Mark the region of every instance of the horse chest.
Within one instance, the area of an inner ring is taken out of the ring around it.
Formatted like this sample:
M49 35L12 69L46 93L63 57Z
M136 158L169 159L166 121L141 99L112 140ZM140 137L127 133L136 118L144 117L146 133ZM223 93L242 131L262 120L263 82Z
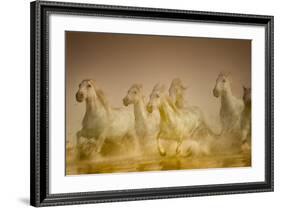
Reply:
M144 138L149 136L153 130L152 126L150 126L149 122L146 120L142 120L144 121L136 121L135 123L135 127L136 133L139 138Z
M161 134L161 138L166 139L175 139L177 140L181 138L183 134L183 131L184 127L183 123L179 122L173 122L165 121L161 121L161 129L160 127Z
M223 129L224 129L224 131L236 132L240 131L241 113L242 115L242 113L239 108L232 109L222 108L221 107L220 116L220 117Z
M237 117L238 119L240 114L239 111L236 109L233 108L229 109L231 108L222 107L220 110L220 117L224 120L237 120Z
M97 116L86 115L83 120L83 127L88 128L99 128L104 123L102 119L101 119Z
M221 108L220 111L220 117L225 118L229 120L236 120L240 117L244 107L243 102L240 100L233 98L234 99L229 99L226 101L222 102Z
M147 115L146 114L145 110L141 108L135 108L135 129L138 136L138 137L142 138L147 137L156 137L157 133L159 132L160 124L160 116L158 113L154 113Z
M116 120L111 121L108 125L107 132L108 137L117 138L115 137L120 137L124 136L127 132L129 128L127 122L121 119L121 120L116 119Z

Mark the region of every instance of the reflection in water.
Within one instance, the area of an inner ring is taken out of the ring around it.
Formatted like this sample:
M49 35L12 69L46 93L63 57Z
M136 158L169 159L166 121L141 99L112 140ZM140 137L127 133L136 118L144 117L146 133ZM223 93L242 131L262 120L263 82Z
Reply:
M88 174L108 173L127 172L151 171L170 170L195 169L221 168L234 167L246 167L251 166L251 154L248 150L248 152L229 154L226 153L214 154L207 156L196 156L182 157L171 154L167 154L167 156L161 156L157 153L141 156L131 151L130 153L128 146L123 144L121 145L110 143L108 142L105 146L100 154L93 152L91 157L80 157L78 160L75 156L75 149L73 145L69 144L67 146L66 173L67 175ZM123 155L125 151L127 155Z

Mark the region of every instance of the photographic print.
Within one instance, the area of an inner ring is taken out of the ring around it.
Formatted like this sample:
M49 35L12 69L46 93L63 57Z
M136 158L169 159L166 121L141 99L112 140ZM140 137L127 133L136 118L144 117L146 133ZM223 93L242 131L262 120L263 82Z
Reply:
M138 7L43 1L38 0L30 3L30 67L31 71L30 104L30 204L34 206L52 206L170 198L274 191L274 139L273 75L274 17L268 15L225 13Z
M65 70L66 96L65 100L66 114L65 118L66 130L66 175L95 174L129 172L178 170L244 167L251 167L251 40L243 39L230 39L129 34L65 31Z

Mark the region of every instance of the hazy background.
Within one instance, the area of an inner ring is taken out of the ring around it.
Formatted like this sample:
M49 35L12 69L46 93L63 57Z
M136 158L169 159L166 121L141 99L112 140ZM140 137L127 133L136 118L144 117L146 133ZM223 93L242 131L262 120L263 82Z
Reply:
M81 122L83 118L85 109L85 105L76 102L75 97L79 84L82 80L91 78L95 80L100 88L104 90L112 106L117 107L122 106L122 100L130 86L135 83L143 83L145 95L148 96L155 84L159 82L165 84L168 90L171 80L178 77L189 87L186 93L186 99L190 104L199 106L203 111L210 126L218 130L219 126L219 116L218 116L220 105L219 99L215 98L212 93L216 78L220 72L230 73L232 81L232 89L235 96L242 97L242 85L251 86L251 40L220 39L181 37L159 36L104 33L82 32L66 32L66 103L66 127L67 139L72 139L77 131L81 128Z

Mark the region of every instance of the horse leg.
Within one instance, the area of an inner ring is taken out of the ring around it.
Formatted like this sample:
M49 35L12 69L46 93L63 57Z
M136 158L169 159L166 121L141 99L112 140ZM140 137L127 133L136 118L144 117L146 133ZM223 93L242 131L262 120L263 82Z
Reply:
M246 128L242 130L241 143L242 141L241 150L244 152L248 152L250 148L250 144L249 146L247 139L248 141L249 133L249 129L251 128Z
M93 148L92 147L94 143L94 139L92 138L87 138L85 134L83 136L83 129L76 133L76 142L75 146L76 152L76 157L77 159L81 159L86 157L86 158L90 156L92 152Z
M79 131L76 133L76 138L75 145L76 147L79 151L79 157L81 152L81 149L83 153L84 151L85 137L83 137L83 129Z
M133 144L135 149L135 152L142 154L143 152L143 151L140 145L140 141L138 137L134 131L130 132L129 132L128 136L133 140Z
M82 135L82 130L80 130L76 133L75 146L74 144L75 148L75 157L76 159L80 158L80 147L81 149L80 144L80 139Z
M76 134L75 146L77 146L80 142L80 138L82 135L82 130L79 130Z
M166 154L165 150L164 149L161 144L160 135L160 131L157 136L157 144L158 150L161 156L165 156Z
M183 141L182 139L178 141L177 144L176 150L176 154L177 156L180 152L180 148Z
M96 147L96 152L99 153L100 153L104 143L106 139L106 138L105 132L107 131L103 131L100 135L97 140Z

